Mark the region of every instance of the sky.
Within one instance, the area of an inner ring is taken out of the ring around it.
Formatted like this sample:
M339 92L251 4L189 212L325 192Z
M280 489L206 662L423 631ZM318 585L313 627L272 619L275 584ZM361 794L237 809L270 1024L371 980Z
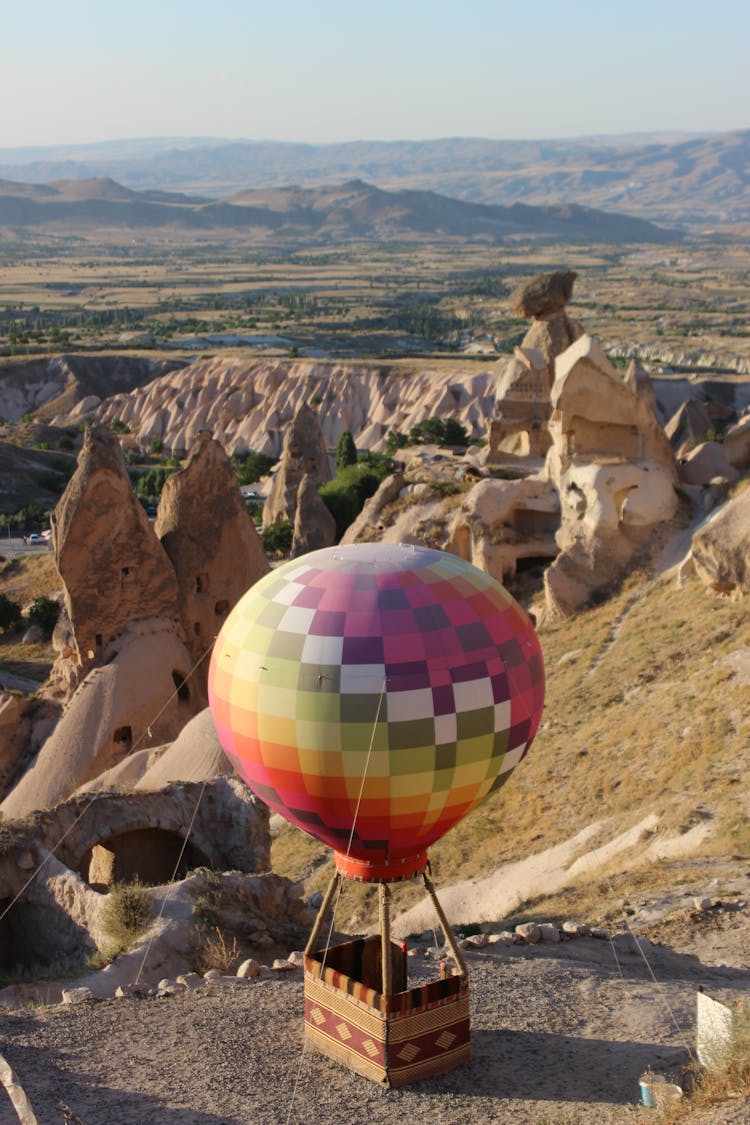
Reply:
M202 0L36 0L4 7L2 22L3 62L0 71L0 147L71 144L136 137L217 137L315 142L453 137L546 138L661 131L704 132L750 127L750 3L746 0L554 0Z

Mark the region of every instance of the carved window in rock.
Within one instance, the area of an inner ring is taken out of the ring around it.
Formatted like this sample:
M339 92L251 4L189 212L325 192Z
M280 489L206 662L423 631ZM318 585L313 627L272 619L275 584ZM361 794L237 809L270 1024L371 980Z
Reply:
M216 602L215 607L215 615L219 617L226 616L229 611L229 602L226 598Z
M196 586L196 593L200 594L208 592L209 582L209 574L204 572L197 575L195 580Z
M125 565L120 568L120 580L122 585L133 584L135 580L136 570L135 566L129 565Z

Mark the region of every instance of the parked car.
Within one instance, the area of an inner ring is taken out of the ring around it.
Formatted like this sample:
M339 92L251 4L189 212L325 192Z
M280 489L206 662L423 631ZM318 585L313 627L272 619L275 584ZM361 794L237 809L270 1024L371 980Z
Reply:
M33 533L28 536L28 544L44 545L45 541L41 534Z

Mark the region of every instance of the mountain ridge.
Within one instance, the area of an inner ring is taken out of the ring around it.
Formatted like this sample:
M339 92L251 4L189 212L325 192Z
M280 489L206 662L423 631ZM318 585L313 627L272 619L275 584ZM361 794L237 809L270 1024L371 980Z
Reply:
M308 187L361 178L385 188L431 189L462 200L498 205L521 201L536 205L571 202L594 207L615 206L626 213L661 221L747 221L750 217L750 128L715 134L655 134L651 136L498 141L481 138L445 138L423 141L351 141L325 145L271 141L157 138L32 149L0 149L0 178L34 181L110 176L132 189L179 191L216 198L229 196L244 188L299 185Z
M165 227L198 230L242 229L260 239L346 241L352 239L379 239L432 237L463 238L552 237L569 241L591 239L601 242L674 242L680 237L677 231L663 229L638 218L572 204L535 206L517 202L507 207L452 199L429 190L409 189L390 192L359 179L317 188L279 187L272 189L246 189L225 199L213 200L173 192L135 191L107 177L34 184L0 180L0 227L61 227L69 231L90 227Z

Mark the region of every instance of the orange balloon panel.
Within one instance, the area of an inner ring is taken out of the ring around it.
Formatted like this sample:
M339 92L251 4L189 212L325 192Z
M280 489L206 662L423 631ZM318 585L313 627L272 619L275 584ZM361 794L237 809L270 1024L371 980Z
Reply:
M544 672L540 647L528 617L500 584L467 562L443 552L402 545L368 544L320 550L277 568L254 585L231 612L215 644L209 675L209 697L219 740L241 776L270 807L336 850L340 868L357 877L379 880L406 876L425 864L425 849L505 781L526 751L538 727L543 704Z

